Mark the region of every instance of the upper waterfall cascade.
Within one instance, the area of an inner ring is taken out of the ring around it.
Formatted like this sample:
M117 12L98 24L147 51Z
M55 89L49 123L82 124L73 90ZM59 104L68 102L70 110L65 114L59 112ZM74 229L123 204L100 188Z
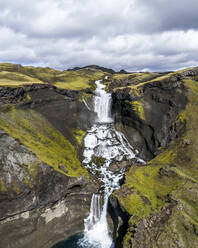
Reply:
M121 170L119 173L114 173L108 168L112 162L117 162L134 158L142 163L143 161L137 157L137 151L134 151L130 144L122 133L117 131L114 126L111 114L111 94L105 91L105 85L102 84L102 80L98 80L96 83L97 87L95 91L94 104L94 111L96 112L97 116L95 123L87 132L84 142L85 149L83 154L84 158L83 162L85 166L92 174L97 174L98 179L103 183L104 189L104 198L103 203L100 195L94 194L92 198L89 216L85 220L85 227L84 236L79 243L83 248L110 248L114 247L113 244L112 239L109 234L107 219L107 212L108 198L114 190L119 188L119 182L123 176L124 171ZM96 159L102 160L102 164L97 164Z
M96 81L97 88L96 88L95 92L95 96L94 100L95 102L94 106L94 110L97 114L98 117L96 121L100 123L109 123L113 122L113 119L111 117L111 112L110 114L111 106L111 94L105 92L105 85L101 84L101 82L100 81Z

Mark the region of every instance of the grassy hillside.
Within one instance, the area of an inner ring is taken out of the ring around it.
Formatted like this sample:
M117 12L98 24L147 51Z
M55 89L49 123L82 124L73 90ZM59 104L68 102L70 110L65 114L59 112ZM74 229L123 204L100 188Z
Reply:
M81 90L93 87L91 83L95 80L103 78L106 73L100 70L96 69L88 68L82 69L75 71L61 71L49 68L36 67L28 66L24 66L7 63L0 63L0 86L19 87L24 85L35 84L50 84L62 89Z
M185 110L178 115L173 126L181 124L185 126L185 133L174 141L162 152L144 166L132 166L126 174L126 179L125 183L115 195L118 199L120 203L127 211L130 215L129 228L124 240L124 248L135 247L139 247L137 241L136 231L144 227L142 236L144 240L145 247L161 247L165 248L176 247L196 247L198 240L198 196L197 192L198 188L198 130L197 126L198 122L198 84L197 77L190 74L182 79L188 101ZM165 81L170 82L173 78L186 73L186 70L183 70L163 76L147 82L141 83L136 86L128 86L139 88L139 94L141 94L141 89L142 85ZM176 205L172 210L167 210L170 216L163 220L157 222L158 218L157 216L162 215L163 209L168 208L174 201ZM151 225L149 229L146 229L147 222ZM154 224L150 222L151 218Z
M0 112L0 127L5 131L11 136L17 139L27 147L43 162L51 166L56 170L60 172L69 176L79 176L84 174L86 176L88 175L86 170L82 167L77 155L77 151L75 147L57 130L41 115L37 112L31 109L18 109L13 106L8 110ZM74 133L74 138L75 136L79 143L81 142L81 137L85 134L79 131Z

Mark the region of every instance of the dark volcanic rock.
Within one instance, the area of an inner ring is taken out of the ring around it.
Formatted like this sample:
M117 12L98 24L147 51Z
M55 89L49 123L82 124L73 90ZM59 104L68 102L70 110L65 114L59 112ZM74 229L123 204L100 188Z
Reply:
M88 215L91 197L93 192L97 191L97 182L91 180L88 185L88 180L84 177L70 178L56 171L51 167L39 161L34 154L30 152L20 143L1 131L0 136L0 181L1 185L0 198L0 237L2 247L18 247L22 248L29 247L33 248L42 247L49 248L57 242L68 237L73 234L83 230L83 220Z
M197 126L198 120L197 116L198 108L197 100L198 90L198 67L168 74L148 82L140 83L137 87L132 84L128 87L119 88L114 90L113 96L114 100L114 110L117 123L117 128L123 131L131 143L141 151L140 155L147 160L155 157L144 166L132 166L126 174L124 183L118 191L113 194L119 200L118 205L121 205L130 214L129 225L122 237L125 236L119 247L130 248L177 247L179 248L196 247L198 242L197 227L195 223L197 219L197 204L198 200L196 192L198 188L197 179L198 172L197 167Z
M137 96L130 88L125 88L120 90L116 90L113 94L113 105L117 126L120 122L122 125L122 131L125 132L130 141L141 151L140 155L142 158L147 160L152 158L159 147L166 147L170 142L172 140L177 137L182 128L181 126L173 125L175 119L179 112L185 108L187 101L184 92L184 87L181 81L178 81L176 77L172 81L164 82L159 81L145 84L141 89L141 95ZM132 103L139 101L143 102L142 111L144 111L144 119L141 118Z
M113 222L113 239L115 243L115 247L118 248L120 248L125 234L128 228L129 215L120 205L116 197L110 196L109 202L108 205L108 212Z
M137 248L150 248L155 247L155 245L160 234L163 230L164 229L164 225L168 222L168 220L172 213L173 208L176 206L176 202L172 201L168 206L163 208L156 214L154 214L146 218L139 222L137 226L133 228L131 226L128 230L128 241L126 241L125 246L127 248L132 248L130 247ZM132 245L130 236L132 236L134 241Z
M8 248L12 247L17 248L38 248L42 247L49 248L59 241L83 230L84 226L83 219L88 216L92 193L98 191L99 186L97 181L94 177L88 180L85 176L74 177L70 177L57 171L52 167L42 162L18 140L11 137L0 129L0 241L0 247ZM0 88L0 97L1 117L4 118L4 113L18 109L25 112L29 109L33 109L35 114L37 114L50 123L54 129L60 132L73 146L77 150L79 159L81 154L82 145L75 135L79 132L84 134L91 124L95 114L87 107L82 99L83 92L68 90L62 90L50 85L40 85L36 84L30 86L15 88L4 87ZM58 169L64 173L68 172L65 166L61 165L61 160ZM86 99L87 104L91 105L92 92L88 91L90 97ZM45 134L45 126L41 126L43 134ZM31 139L31 126L28 126ZM12 119L13 122L18 120Z
M93 70L91 69L97 70L101 70L101 71L113 74L116 73L114 70L107 68L96 65L87 65L89 66L80 67L76 67L72 69L67 70L70 71L76 71L82 69L90 69Z

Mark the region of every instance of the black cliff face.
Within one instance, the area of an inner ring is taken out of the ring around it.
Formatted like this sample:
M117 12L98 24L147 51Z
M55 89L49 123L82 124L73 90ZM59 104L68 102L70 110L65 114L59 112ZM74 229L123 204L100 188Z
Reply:
M180 80L174 80L176 81L163 82L157 81L154 83L146 84L141 88L139 97L131 91L130 88L119 89L114 91L112 95L113 97L113 110L118 127L121 123L121 128L126 134L129 139L140 151L140 155L143 159L148 160L155 156L156 152L159 147L166 147L170 142L172 140L176 138L182 130L182 127L173 124L175 119L179 112L185 108L187 101L187 99L184 93L184 86ZM138 103L140 100L143 104L142 110L144 113L144 118L142 118L135 107L133 107L133 102Z
M24 248L30 247L34 248L41 247L51 248L55 243L83 230L84 226L84 218L88 216L92 193L97 191L99 186L96 178L84 176L71 177L66 175L68 171L64 166L60 165L59 171L38 159L36 155L16 138L11 137L6 132L1 129L0 134L0 232L1 246L6 247ZM4 87L0 87L0 105L3 118L10 111L15 110L19 110L25 113L30 109L37 113L50 123L59 133L74 146L80 162L82 156L83 142L81 145L74 135L73 130L77 131L84 134L91 125L95 115L93 111L89 110L82 100L82 95L85 93L87 97L86 102L91 107L93 94L91 90L80 91L64 90L48 85L36 85L16 88ZM41 126L44 133L48 126Z

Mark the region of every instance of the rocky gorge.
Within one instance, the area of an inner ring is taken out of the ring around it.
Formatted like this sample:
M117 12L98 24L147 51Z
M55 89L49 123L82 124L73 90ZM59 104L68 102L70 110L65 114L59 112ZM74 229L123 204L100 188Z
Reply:
M132 248L163 247L195 247L198 242L198 212L197 205L198 201L197 190L198 185L197 148L196 132L197 128L198 98L198 67L167 73L119 73L96 66L92 66L65 71L58 71L48 68L25 67L12 64L0 64L0 222L0 247L30 248L51 247L56 243L82 231L84 227L84 220L89 214L92 194L99 191L101 184L96 175L92 174L83 164L84 140L96 117L93 105L94 92L96 88L95 80L102 79L106 86L106 90L112 94L112 112L114 117L116 130L123 133L132 147L137 151L138 156L147 163L142 164L133 159L112 162L110 169L114 174L124 168L125 172L120 189L115 190L109 200L108 208L110 225L112 230L112 234L116 247ZM99 167L103 160L93 158Z

